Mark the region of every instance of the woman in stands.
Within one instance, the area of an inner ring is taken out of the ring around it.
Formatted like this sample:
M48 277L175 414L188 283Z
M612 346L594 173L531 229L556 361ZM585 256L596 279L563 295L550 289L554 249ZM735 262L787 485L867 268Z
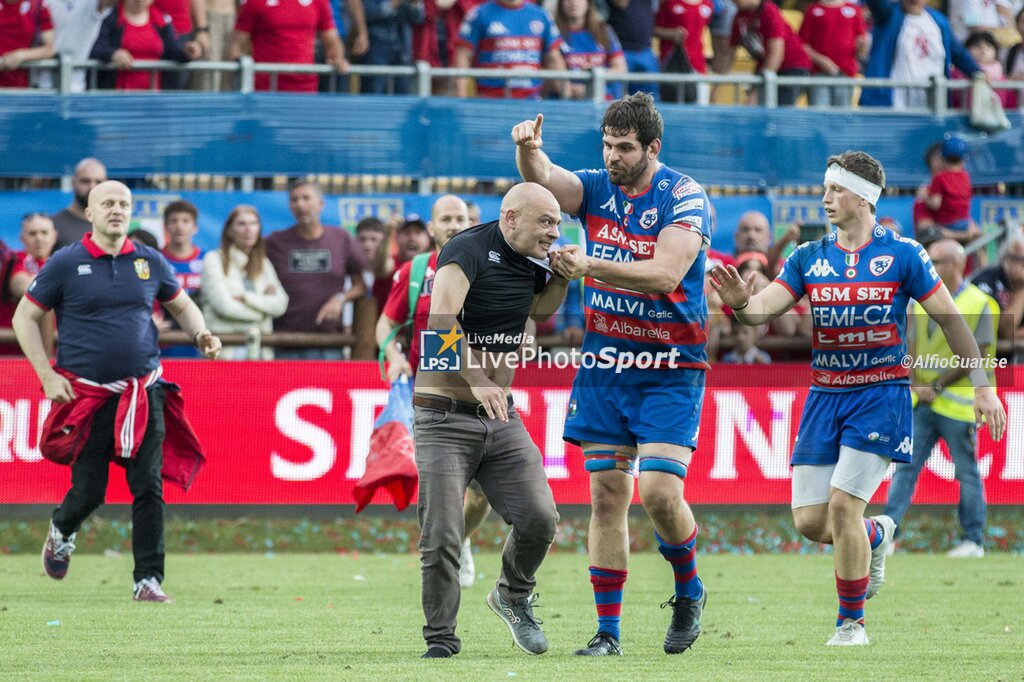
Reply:
M261 222L257 209L248 205L239 205L232 210L224 225L219 249L212 250L205 255L201 287L203 294L203 312L209 328L215 333L248 332L255 326L262 333L272 332L272 321L284 313L288 305L288 297L280 283L273 266L266 256L265 244L261 234ZM226 345L220 357L224 359L244 359L248 356L246 347ZM260 359L273 359L273 349L263 346Z
M612 74L626 73L627 69L624 53L615 32L598 14L592 0L559 0L555 18L557 26L569 49L565 56L567 67L571 70L590 70L596 67L602 67ZM588 98L586 82L573 82L571 86L572 99ZM610 100L622 97L623 83L608 84L606 98Z
M203 51L197 42L184 40L176 34L168 18L153 6L153 0L123 0L114 11L110 13L102 23L99 34L89 56L118 66L119 72L101 72L98 81L100 88L126 90L160 90L160 74L143 71L128 71L136 60L169 60L184 62L199 58Z

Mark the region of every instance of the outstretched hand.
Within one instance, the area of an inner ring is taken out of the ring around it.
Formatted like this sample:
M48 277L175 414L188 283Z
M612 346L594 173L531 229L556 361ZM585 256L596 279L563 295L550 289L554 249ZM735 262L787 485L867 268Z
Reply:
M974 408L976 423L987 422L990 435L993 441L1001 440L1004 434L1006 423L1006 414L1001 402L990 387L980 387L975 389Z
M511 132L513 141L519 146L532 150L539 150L543 144L542 135L543 114L538 114L535 120L528 120L515 125Z
M756 273L752 272L745 282L733 265L718 265L711 271L711 285L719 295L723 303L733 309L746 307L754 292Z

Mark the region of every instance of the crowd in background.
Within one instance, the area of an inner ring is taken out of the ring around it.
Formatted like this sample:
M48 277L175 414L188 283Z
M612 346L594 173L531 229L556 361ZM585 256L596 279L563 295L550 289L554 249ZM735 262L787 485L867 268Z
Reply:
M1024 80L1024 56L1018 46L1024 31L1024 0L936 0L934 8L924 0L784 0L784 9L770 0L548 0L535 4L529 0L252 0L236 5L235 0L0 0L0 87L53 86L52 72L19 68L24 62L54 56L98 59L118 68L100 72L96 87L124 89L225 89L233 86L225 74L206 72L164 74L127 70L136 60L231 61L248 54L258 63L330 64L343 75L352 63L405 67L417 61L462 68L586 70L601 66L611 73L729 73L735 70L854 78L859 74L925 83L932 77ZM585 82L460 78L435 84L435 92L461 96L531 98L541 97L588 98ZM364 93L411 93L412 77L361 76L358 85L309 74L257 74L255 89L303 92L355 88ZM779 88L779 104L793 104L805 93L810 106L850 106L855 89L850 85ZM870 88L861 93L860 105L902 107L926 105L924 88ZM713 94L707 85L668 86L631 82L628 90L647 90L667 101L708 102ZM1004 106L1017 106L1016 92L1001 91ZM76 72L73 87L82 91L88 86L85 74ZM622 82L609 85L608 98L622 95ZM755 87L746 98L756 104L765 94ZM747 65L738 68L736 59L739 46ZM961 95L953 105L967 104Z
M343 228L323 225L324 196L317 183L301 178L291 184L288 194L294 225L263 225L256 207L237 205L225 218L218 246L204 253L194 242L198 229L198 209L186 200L171 201L163 210L163 254L176 273L182 288L201 305L209 327L215 333L323 332L350 334L373 341L378 316L384 308L397 270L417 255L433 250L437 216L395 215L385 218L366 216L357 224L353 235ZM94 158L78 162L72 181L72 204L54 213L39 211L24 215L21 224L22 252L5 252L0 241L0 328L11 326L12 312L53 250L82 239L91 228L85 213L89 191L108 177L104 165ZM916 193L912 234L926 246L944 238L968 244L982 234L970 217L971 179L964 169L965 145L959 137L951 137L929 149L925 159L933 178ZM708 349L712 361L757 364L800 358L809 352L811 333L810 307L805 299L783 316L760 328L732 324L732 312L708 285ZM758 291L777 277L789 247L824 235L825 225L791 225L776 239L769 218L758 210L743 213L735 226L717 225L733 235L733 254L710 249L706 254L706 274L719 264L731 264L745 277L754 277ZM1024 340L1024 237L1018 227L1001 240L997 261L989 267L981 250L969 259L966 272L1001 306L1000 338ZM559 313L536 329L535 336L549 345L578 346L586 326L582 288L576 281ZM347 349L335 346L302 348L262 346L259 358L342 359L349 357ZM464 222L470 226L498 218L479 215L479 208L471 203ZM768 354L762 347L764 337L805 339L804 343L776 344ZM157 237L144 229L136 229L131 238L159 249ZM227 346L222 357L240 359L249 355L245 345ZM171 347L164 354L174 357L195 357L192 347ZM154 321L161 330L171 329L173 321L154 310ZM362 301L372 301L370 316L357 316L355 311ZM893 219L878 215L879 224L903 232ZM0 346L0 354L18 354L17 346ZM45 341L53 349L53 337Z

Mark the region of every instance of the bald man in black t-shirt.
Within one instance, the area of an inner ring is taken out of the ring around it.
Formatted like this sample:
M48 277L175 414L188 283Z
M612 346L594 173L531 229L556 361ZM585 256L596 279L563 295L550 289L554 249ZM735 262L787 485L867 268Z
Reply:
M492 507L512 528L503 552L501 576L487 598L488 606L508 625L515 644L529 655L547 651L547 641L532 612L535 575L553 539L558 516L543 467L543 457L526 430L512 402L510 388L528 317L541 321L551 317L565 298L568 281L552 274L547 252L557 237L562 214L553 195L538 184L526 183L513 187L503 200L499 220L474 227L453 237L441 252L433 285L428 330L436 330L455 351L422 345L414 395L416 458L420 477L419 508L423 606L426 622L423 633L428 646L425 658L449 657L459 652L462 644L454 632L461 594L458 580L460 547L463 535L462 499L469 481L475 478L481 485ZM447 362L457 360L460 369L430 371L430 360L444 355Z

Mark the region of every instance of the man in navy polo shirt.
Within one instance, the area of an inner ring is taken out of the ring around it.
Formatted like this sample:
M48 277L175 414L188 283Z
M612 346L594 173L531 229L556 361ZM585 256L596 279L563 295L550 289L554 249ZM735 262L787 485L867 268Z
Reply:
M170 602L161 588L164 572L162 476L187 486L202 460L198 444L183 418L174 386L161 383L157 333L151 318L154 301L159 300L207 357L216 358L222 344L207 328L200 310L180 288L172 269L158 251L126 239L133 206L130 190L118 181L100 183L90 193L86 213L93 231L54 255L33 281L15 313L13 324L20 345L40 380L46 397L56 403L41 434L40 448L48 459L72 465L72 487L53 515L43 554L44 569L52 578L62 579L67 572L76 534L82 522L104 501L111 456L124 465L132 500L135 601ZM43 317L51 308L56 311L59 336L55 366L50 367L40 334ZM178 468L179 481L166 465L179 465L178 457L164 459L165 402L168 410L167 433L188 439L187 448L181 448L179 439L168 439L171 451L195 453L190 468Z

